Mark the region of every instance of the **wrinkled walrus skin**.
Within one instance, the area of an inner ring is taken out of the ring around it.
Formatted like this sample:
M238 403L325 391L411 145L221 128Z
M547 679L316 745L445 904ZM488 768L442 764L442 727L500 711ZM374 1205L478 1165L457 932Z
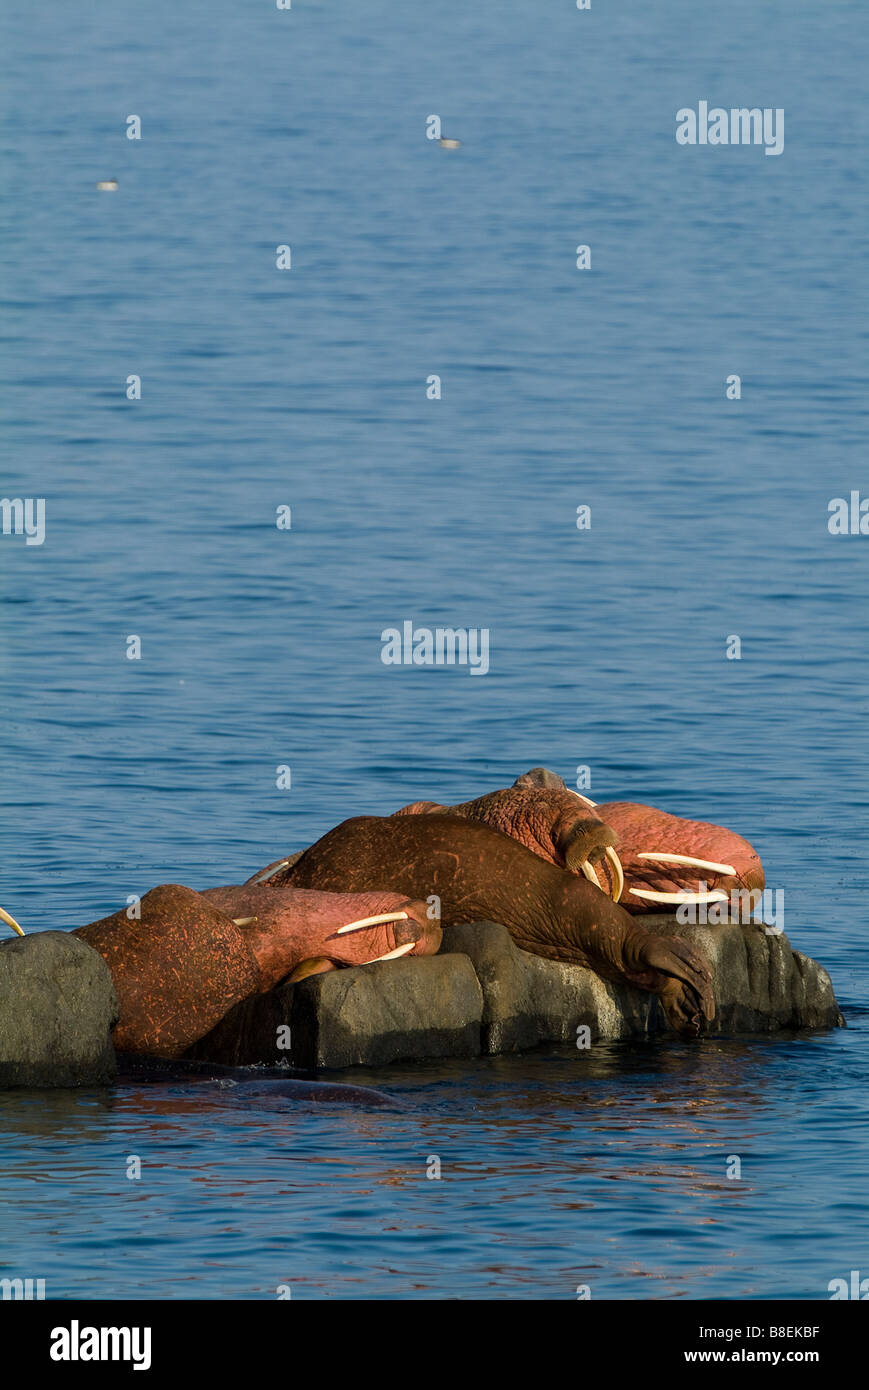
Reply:
M442 925L486 919L505 924L519 948L553 959L590 967L605 979L630 984L658 995L672 1029L687 1035L697 1035L704 1021L714 1018L714 1000L709 969L693 949L679 939L652 935L588 881L542 859L512 838L472 821L447 815L410 815L393 817L359 817L344 822L305 852L291 867L278 871L270 882L327 891L350 892L391 888L415 899L440 898Z
M128 919L126 909L74 931L106 959L118 996L120 1015L113 1037L115 1049L169 1059L178 1058L200 1038L206 1035L232 1007L250 996L267 991L287 976L363 964L393 952L429 954L439 949L441 927L427 917L427 906L396 893L322 894L283 888L226 887L199 892L171 883L153 889L141 899L139 919ZM384 913L396 914L395 920L373 924L344 935L335 935L346 924Z
M592 862L596 876L605 875L601 886L613 890L613 869L605 854L606 844L616 848L626 883L619 901L632 914L662 911L659 897L646 898L633 894L634 887L655 895L692 895L703 881L709 889L728 895L735 890L762 891L765 880L761 860L751 845L736 833L710 823L682 819L650 806L627 802L593 804L569 789L558 775L538 767L520 777L513 786L452 807L421 801L401 808L395 815L424 814L455 815L478 821L511 836L546 860L579 873L584 860ZM706 863L706 867L668 864L637 856L656 852L693 857ZM734 869L734 874L722 872L721 867Z

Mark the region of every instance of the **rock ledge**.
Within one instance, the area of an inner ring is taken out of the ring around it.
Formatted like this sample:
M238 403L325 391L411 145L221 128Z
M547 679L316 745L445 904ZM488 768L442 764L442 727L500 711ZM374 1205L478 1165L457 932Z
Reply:
M645 992L604 982L590 970L547 960L519 950L502 924L479 922L445 929L442 953L316 976L239 1005L187 1056L234 1065L285 1062L297 1068L336 1068L439 1057L466 1057L517 1051L548 1043L575 1042L578 1028L588 1026L592 1040L642 1038L667 1028L658 1000ZM717 1016L710 1033L724 1035L844 1026L829 975L819 964L792 948L786 938L753 925L683 926L664 916L642 919L649 931L681 935L709 960L715 985Z

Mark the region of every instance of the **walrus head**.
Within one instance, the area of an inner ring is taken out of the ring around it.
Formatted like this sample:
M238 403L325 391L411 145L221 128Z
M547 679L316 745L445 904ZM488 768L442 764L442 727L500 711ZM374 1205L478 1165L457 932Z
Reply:
M584 827L588 817L570 817L568 797L576 799L615 835L627 881L624 904L630 912L654 911L686 904L727 903L730 889L745 890L759 898L765 882L761 859L750 843L734 832L710 823L684 819L650 806L626 802L596 803L568 786L556 773L539 766L517 778L513 788L541 788L553 798L553 818L566 803L568 822ZM575 864L566 860L567 866L577 871Z
M428 919L427 904L392 892L345 894L256 886L226 887L197 892L183 885L163 884L144 895L133 918L125 909L73 932L100 953L110 969L121 1013L112 1039L117 1050L177 1059L244 999L266 992L284 980L290 983L322 971L392 959L411 953L432 954L442 941L439 923Z

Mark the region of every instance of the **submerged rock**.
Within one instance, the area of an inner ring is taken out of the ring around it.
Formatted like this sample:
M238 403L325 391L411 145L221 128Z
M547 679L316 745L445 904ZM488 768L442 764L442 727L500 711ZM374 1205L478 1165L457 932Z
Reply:
M118 1004L108 967L100 955L84 942L66 932L48 931L0 942L0 1087L66 1087L106 1085L116 1076L116 1063L110 1033L118 1017Z

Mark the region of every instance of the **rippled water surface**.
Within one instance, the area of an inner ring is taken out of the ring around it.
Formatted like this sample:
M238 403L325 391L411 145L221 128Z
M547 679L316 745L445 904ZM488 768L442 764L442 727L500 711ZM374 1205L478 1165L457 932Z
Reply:
M296 1297L573 1297L578 1284L614 1298L826 1296L828 1280L869 1265L867 1098L867 538L829 536L827 502L866 484L867 16L862 4L626 2L581 13L567 4L295 3L291 11L219 1L14 6L0 20L8 77L1 97L3 495L46 498L45 545L0 537L1 903L29 927L71 927L108 913L157 882L231 882L352 814L388 811L416 797L465 800L542 762L568 776L587 763L596 799L635 798L730 825L752 838L785 902L789 938L829 967L850 1028L809 1037L651 1044L356 1072L335 1079L383 1091L397 1104L301 1099L278 1077L133 1076L111 1092L0 1095L0 1273L45 1277L51 1296L270 1297L285 1283ZM490 673L384 667L379 633L404 621L490 629ZM785 149L678 147L674 112L698 102L785 108ZM464 144L452 154L423 138L431 112ZM724 378L742 375L742 401L725 400ZM575 270L577 244L592 246L592 271ZM280 243L292 245L293 271L274 269ZM143 118L143 140L124 138L129 113ZM442 376L443 400L425 399L429 374ZM129 374L142 376L142 401L124 397ZM142 661L124 658L129 634L142 637ZM575 529L578 505L592 507L592 530ZM730 635L742 637L742 661L724 659ZM281 504L293 507L291 532L273 524ZM742 1182L725 1177L730 1154L742 1156ZM142 1180L126 1179L129 1154L143 1158ZM292 766L292 790L274 785L281 764Z

